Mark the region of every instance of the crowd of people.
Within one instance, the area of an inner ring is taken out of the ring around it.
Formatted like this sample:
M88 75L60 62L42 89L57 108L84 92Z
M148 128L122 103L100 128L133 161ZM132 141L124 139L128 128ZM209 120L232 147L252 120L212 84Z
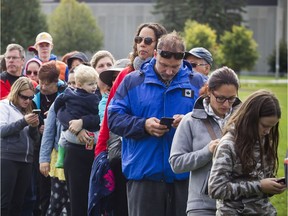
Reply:
M90 60L85 53L74 50L63 56L61 60L52 53L54 45L52 36L46 32L42 32L37 35L34 44L27 49L35 55L30 59L25 59L25 49L20 44L9 44L1 61L0 86L1 183L1 215L6 216L14 215L29 216L61 215L64 211L68 216L142 216L255 215L277 215L276 210L269 201L269 196L282 193L286 188L286 184L276 181L278 162L277 150L279 139L278 127L281 116L279 101L272 92L261 90L253 93L242 103L238 97L239 79L233 69L224 66L211 71L213 61L212 54L204 47L196 47L187 52L182 36L175 31L168 33L165 27L157 23L143 23L138 26L134 38L132 51L121 59L115 60L113 54L106 50L98 50ZM163 123L166 118L171 123Z

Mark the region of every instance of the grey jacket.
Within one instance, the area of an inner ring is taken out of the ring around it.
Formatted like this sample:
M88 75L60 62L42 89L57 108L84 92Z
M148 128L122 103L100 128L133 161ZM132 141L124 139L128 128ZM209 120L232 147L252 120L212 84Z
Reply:
M1 159L4 159L29 163L32 163L33 159L33 150L34 142L39 142L39 138L38 127L34 127L28 126L27 122L25 121L24 116L17 107L14 106L8 99L0 100L0 133L1 141L0 139L1 147Z
M58 143L62 129L62 127L60 123L57 119L57 117L54 108L54 103L53 103L50 108L48 114L48 115L45 121L45 125L41 143L39 158L39 163L48 162L50 163L51 159L51 155L53 148L57 150L58 150Z
M211 138L203 121L204 119L209 118L215 133L218 138L222 138L222 132L220 127L216 121L210 116L208 116L203 107L203 98L200 97L196 102L193 111L184 116L179 125L174 136L172 144L169 161L173 171L177 173L187 172L190 171L189 188L187 206L187 212L195 209L202 210L216 210L216 205L215 200L209 198L208 194L204 192L210 169L212 165L212 158L213 154L209 151L209 145ZM240 100L236 100L232 106L234 107L240 103Z

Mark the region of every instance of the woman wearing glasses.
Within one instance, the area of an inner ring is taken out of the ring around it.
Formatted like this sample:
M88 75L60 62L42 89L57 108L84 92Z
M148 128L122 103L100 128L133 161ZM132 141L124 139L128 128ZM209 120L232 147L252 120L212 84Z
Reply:
M227 67L222 67L213 72L209 78L207 86L205 86L204 94L197 99L193 111L185 115L179 125L174 136L169 161L174 172L179 173L190 171L189 189L187 207L187 215L215 215L216 211L216 205L215 200L209 198L207 190L207 182L209 177L210 169L212 165L212 157L222 135L222 128L240 102L237 97L238 93L239 83L237 76L233 70Z
M25 69L23 74L30 79L36 81L34 82L39 83L38 73L40 68L42 64L43 63L39 60L35 58L31 58L33 59L28 60L25 66Z
M7 98L0 101L0 125L1 147L1 215L20 215L26 191L29 185L32 172L33 150L34 143L39 139L38 128L39 120L37 114L32 113L32 100L34 96L34 87L31 81L25 77L21 77L15 81Z

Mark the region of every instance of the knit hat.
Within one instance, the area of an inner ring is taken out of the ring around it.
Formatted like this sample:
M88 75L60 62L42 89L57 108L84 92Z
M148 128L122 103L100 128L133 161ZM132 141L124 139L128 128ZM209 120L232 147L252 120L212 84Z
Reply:
M39 64L40 67L42 64L42 63L39 59L35 58L31 58L31 59L27 61L24 68L23 75L26 76L26 73L28 66L31 62L35 62Z

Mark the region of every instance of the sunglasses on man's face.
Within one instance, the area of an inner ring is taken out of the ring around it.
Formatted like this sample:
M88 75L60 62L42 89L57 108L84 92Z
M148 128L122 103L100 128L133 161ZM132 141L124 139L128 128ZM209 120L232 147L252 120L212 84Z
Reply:
M134 42L138 44L140 44L144 39L144 43L147 45L151 45L154 41L151 37L145 37L137 36L134 38Z
M172 55L176 60L180 60L184 58L185 53L183 52L175 52L165 51L158 49L157 51L160 55L162 57L168 59L172 58Z
M34 96L35 95L31 96L26 96L19 93L20 94L18 94L20 98L21 98L25 101L29 99L29 100L33 100Z
M26 75L31 75L33 73L34 76L37 76L38 75L38 71L26 71Z

